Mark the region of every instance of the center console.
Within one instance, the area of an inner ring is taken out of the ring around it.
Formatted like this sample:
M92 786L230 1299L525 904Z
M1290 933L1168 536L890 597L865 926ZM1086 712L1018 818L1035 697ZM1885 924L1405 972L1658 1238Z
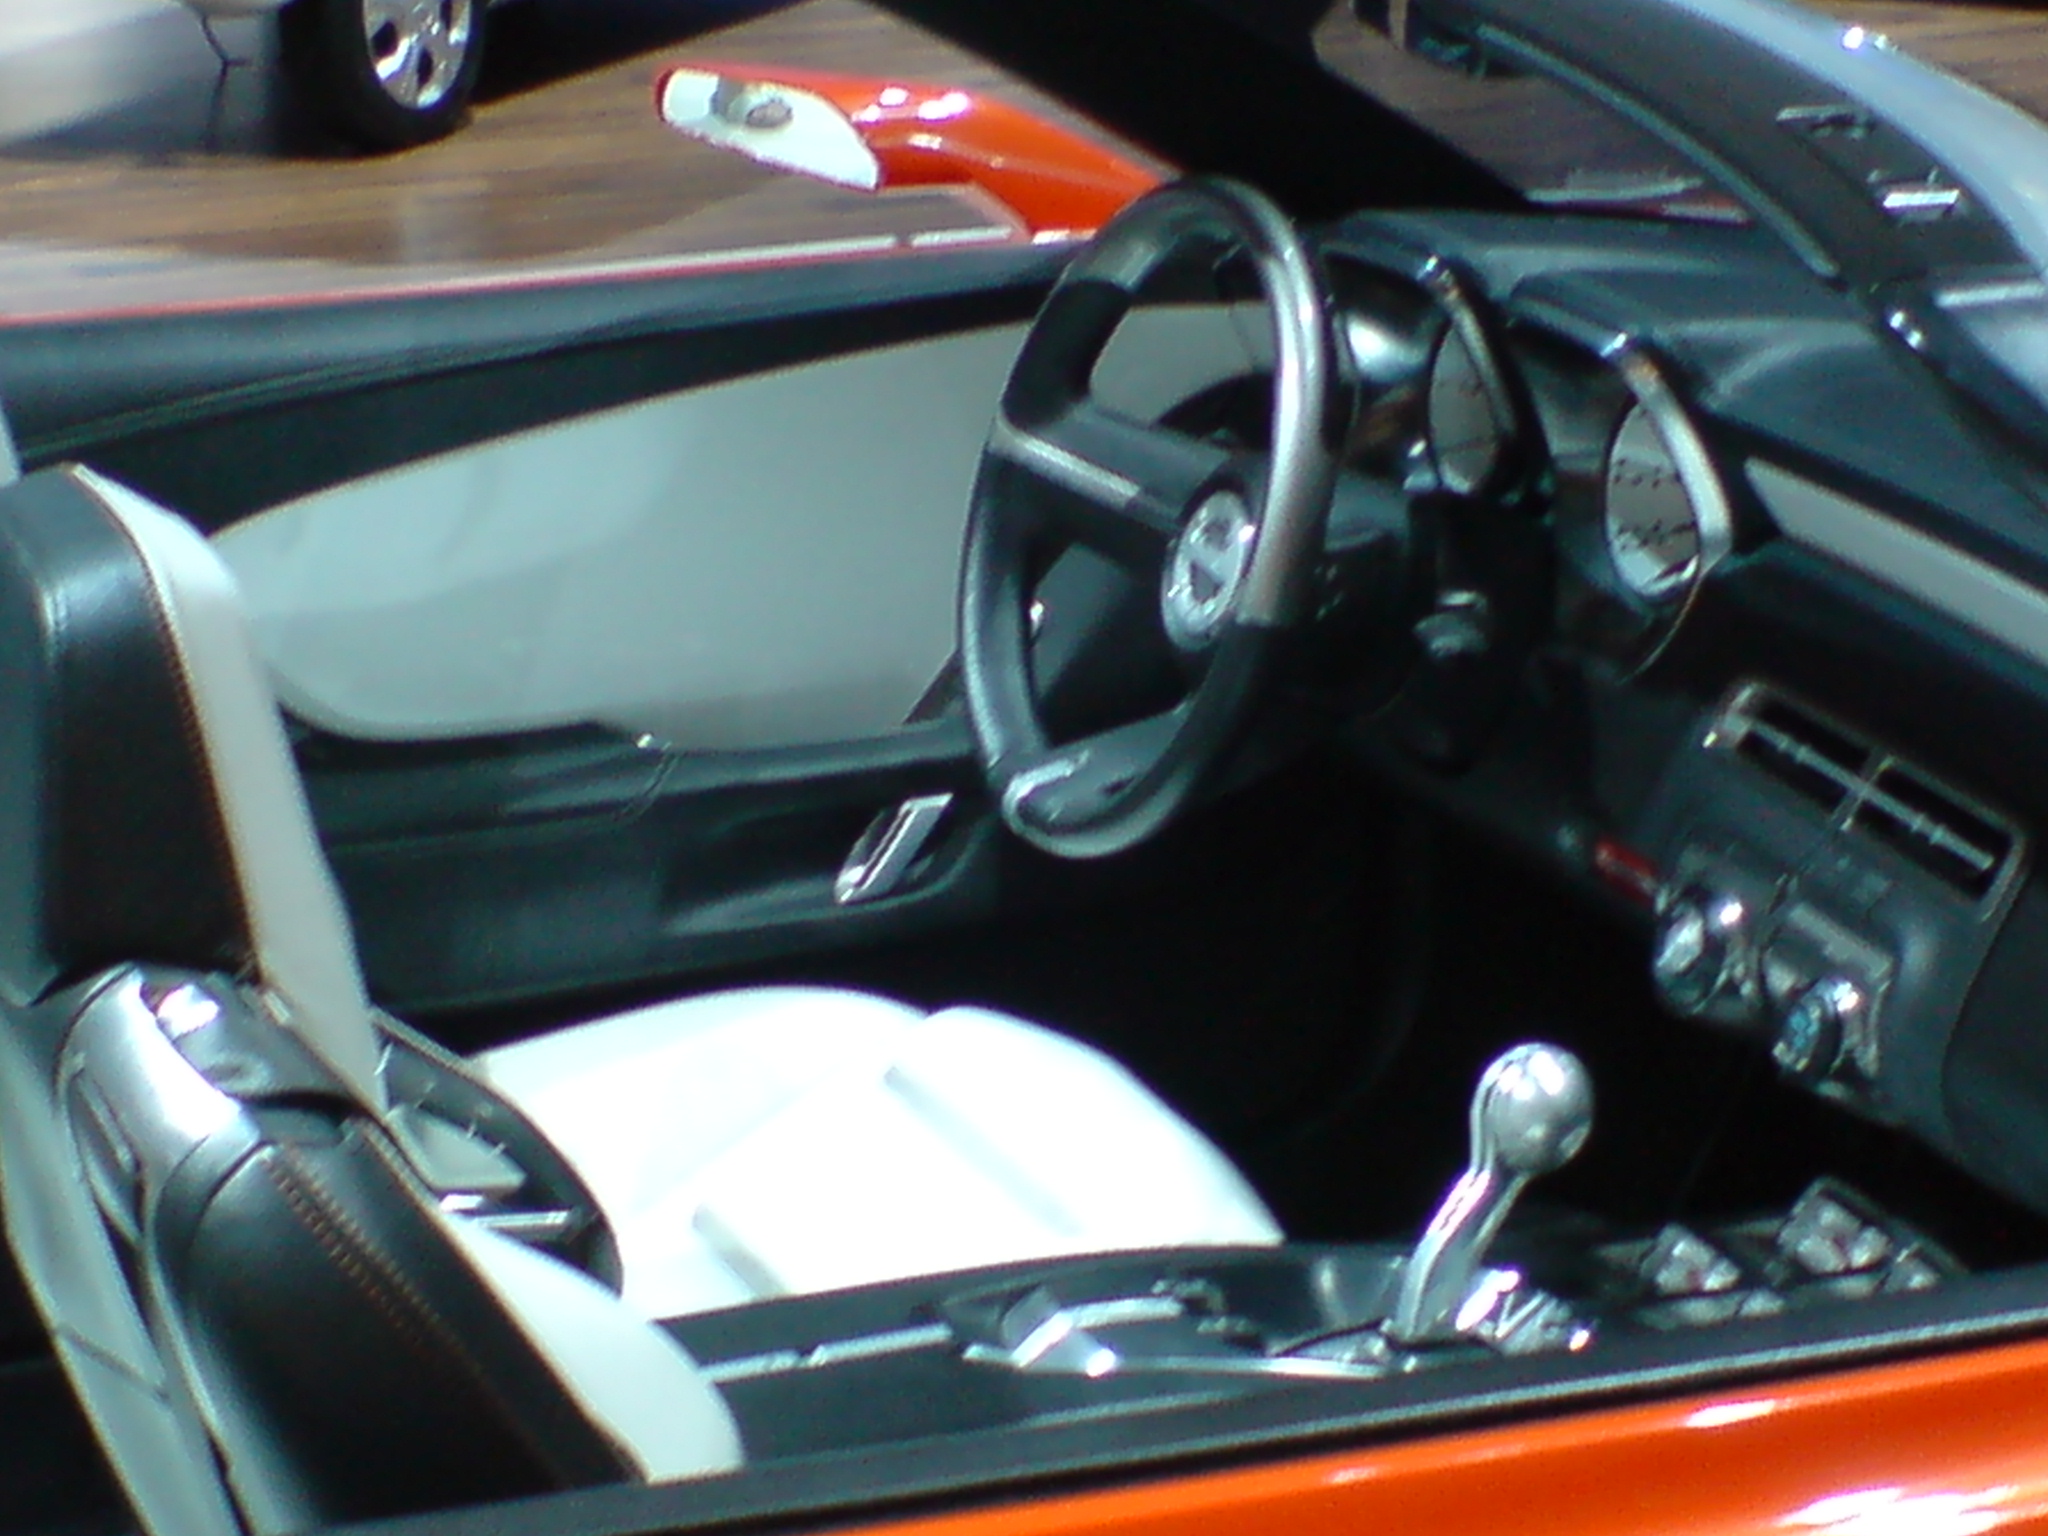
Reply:
M1942 1246L1843 1183L1818 1180L1786 1208L1728 1221L1631 1231L1521 1202L1528 1185L1572 1157L1592 1120L1591 1088L1576 1061L1555 1046L1519 1045L1489 1066L1471 1103L1472 1155L1417 1242L1091 1256L776 1302L669 1323L732 1405L754 1459L1041 1423L1323 1381L1372 1381L1503 1356L1583 1353L1629 1335L1662 1334L1936 1288L1964 1271Z

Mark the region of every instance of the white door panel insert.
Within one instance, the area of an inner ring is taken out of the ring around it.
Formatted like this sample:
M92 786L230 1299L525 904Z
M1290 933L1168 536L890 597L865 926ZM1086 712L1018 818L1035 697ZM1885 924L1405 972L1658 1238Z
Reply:
M756 748L855 738L894 729L951 654L957 557L977 455L1022 329L1006 327L911 343L699 388L509 436L289 502L225 530L215 542L239 582L282 702L313 725L370 740L443 738L598 721L684 749Z

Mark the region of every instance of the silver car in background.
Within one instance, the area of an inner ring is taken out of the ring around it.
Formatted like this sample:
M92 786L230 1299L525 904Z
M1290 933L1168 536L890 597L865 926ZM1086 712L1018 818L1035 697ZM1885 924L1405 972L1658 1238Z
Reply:
M317 115L330 129L368 149L400 149L441 137L461 123L477 81L482 57L482 13L494 0L184 0L204 19L246 17L278 12L280 59Z

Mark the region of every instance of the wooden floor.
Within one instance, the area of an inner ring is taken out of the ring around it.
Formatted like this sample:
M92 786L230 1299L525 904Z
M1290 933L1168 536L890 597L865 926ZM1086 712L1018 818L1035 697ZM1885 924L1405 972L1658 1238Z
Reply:
M877 199L773 174L673 135L654 116L650 87L658 66L691 58L807 65L945 81L1046 105L1020 84L858 0L605 0L531 0L494 16L493 55L473 123L453 140L402 155L359 160L340 153L296 120L263 56L215 75L210 54L111 109L0 147L0 320L242 297L406 285L469 273L672 260L806 241L988 226L986 210L940 193ZM1832 8L2048 117L2048 14L2031 9L1900 0L1827 0Z

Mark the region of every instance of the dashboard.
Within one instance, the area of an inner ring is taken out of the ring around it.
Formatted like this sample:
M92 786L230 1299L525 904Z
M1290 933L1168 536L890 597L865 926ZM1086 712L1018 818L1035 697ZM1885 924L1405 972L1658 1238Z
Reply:
M1879 1122L1903 1127L2037 1208L2048 1199L2048 1061L2034 1027L2048 909L2028 872L2043 793L2032 770L2048 720L2048 524L2038 471L1915 354L1916 341L1746 228L1404 213L1336 225L1322 240L1341 344L1360 383L1360 405L1344 447L1337 508L1397 497L1407 508L1416 596L1404 678L1353 727L1359 748L1413 788L1490 826L1639 916L1660 996L1675 1016L1751 1038L1788 1079Z

